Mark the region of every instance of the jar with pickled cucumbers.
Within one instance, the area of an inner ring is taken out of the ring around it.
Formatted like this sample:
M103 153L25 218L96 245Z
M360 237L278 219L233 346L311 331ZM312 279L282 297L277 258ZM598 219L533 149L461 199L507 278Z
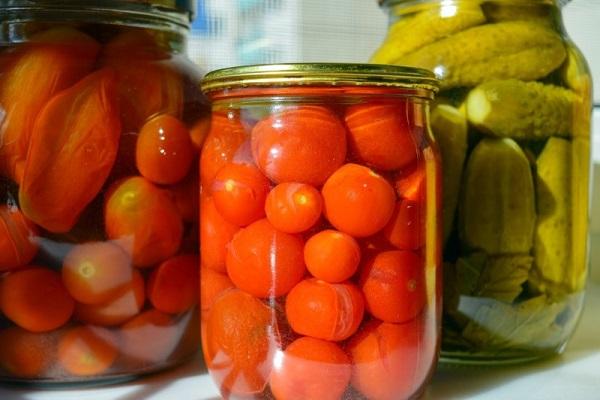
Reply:
M225 398L326 399L357 398L382 399L409 398L422 392L437 360L441 311L441 248L439 155L429 128L429 105L438 85L432 73L421 69L353 64L281 64L229 68L208 73L201 86L212 102L211 126L200 155L201 203L201 328L204 357L212 378Z
M156 0L64 1L13 0L0 4L0 151L0 381L42 384L105 383L167 368L191 358L199 347L198 278L199 149L209 121L209 104L197 86L202 74L186 57L186 36L193 10L192 1L171 5Z
M386 40L372 57L371 62L417 66L433 70L441 82L441 90L431 114L432 131L440 147L443 167L444 313L441 361L452 363L517 363L561 353L574 330L582 309L587 269L587 248L590 151L591 83L589 70L580 52L569 39L562 24L560 5L554 0L469 0L425 1L386 0L381 3L391 18Z

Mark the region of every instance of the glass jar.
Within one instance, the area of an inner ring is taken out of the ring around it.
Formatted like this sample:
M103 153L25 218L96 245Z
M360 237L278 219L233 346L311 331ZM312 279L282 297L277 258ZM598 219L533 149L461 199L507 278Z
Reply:
M575 327L582 308L587 269L587 248L590 146L591 80L585 60L566 34L557 2L550 0L476 0L420 1L389 0L382 2L390 17L388 37L372 58L373 62L406 64L432 69L441 81L441 92L432 111L432 128L442 154L444 193L444 273L445 277L442 360L454 363L512 363L541 358L562 352Z
M407 398L421 393L437 359L441 307L439 217L439 157L429 129L429 104L437 87L433 74L418 69L350 64L282 64L231 68L208 73L201 86L212 102L211 127L201 153L201 326L205 360L212 377L224 398L308 398L335 399L362 396L369 398Z
M198 285L198 208L199 186L197 160L209 113L208 103L197 86L202 74L186 57L186 35L192 12L192 2L177 2L177 7L160 1L11 0L0 5L0 217L0 381L46 384L95 383L125 379L172 366L190 358L196 351L199 334L197 311Z

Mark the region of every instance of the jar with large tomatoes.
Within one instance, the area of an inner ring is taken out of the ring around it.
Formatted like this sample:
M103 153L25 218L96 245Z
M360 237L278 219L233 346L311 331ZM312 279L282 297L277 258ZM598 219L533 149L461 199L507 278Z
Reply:
M208 105L197 86L202 74L186 57L186 35L193 12L192 2L177 2L177 6L154 0L64 1L14 0L0 4L0 148L0 380L16 382L61 383L104 382L128 378L172 366L192 356L197 343L198 253L198 172L199 145L207 129Z
M200 155L201 203L201 327L204 356L211 376L225 398L328 399L353 398L391 399L411 397L420 394L436 362L440 324L440 177L438 152L429 129L428 108L437 86L432 74L421 69L350 64L282 64L231 68L208 73L201 86L212 102L211 125Z

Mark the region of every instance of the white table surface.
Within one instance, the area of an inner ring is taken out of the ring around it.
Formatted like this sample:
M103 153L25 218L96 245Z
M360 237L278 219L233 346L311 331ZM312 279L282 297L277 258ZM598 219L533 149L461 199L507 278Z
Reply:
M584 313L576 332L567 349L563 355L546 361L521 366L500 368L458 368L452 369L442 368L437 371L424 397L425 400L449 399L506 399L551 400L555 399L582 400L600 399L600 285L596 283L589 283ZM0 387L0 400L211 400L220 398L218 391L211 381L201 360L196 360L177 369L128 383L99 388L80 390L32 390L14 387Z

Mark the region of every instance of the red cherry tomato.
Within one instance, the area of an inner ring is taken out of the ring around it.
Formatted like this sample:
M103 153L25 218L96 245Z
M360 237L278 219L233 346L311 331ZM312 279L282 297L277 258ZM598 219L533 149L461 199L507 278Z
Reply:
M239 226L245 226L265 216L264 206L266 198L270 188L270 183L266 177L254 165L227 163L216 175L212 185L212 192L215 206L221 215L228 221Z
M362 320L364 311L364 301L362 293L355 285L348 283L331 284L321 280L310 278L302 281L295 286L288 295L286 301L286 315L289 323L294 331L300 334L326 340L337 341L345 340L356 332Z
M354 387L369 399L388 400L411 398L415 395L425 379L433 360L427 356L435 342L429 343L425 341L422 324L419 318L404 324L394 324L373 320L369 322L348 342L347 349L351 356L353 364L352 378L351 382Z
M200 248L202 264L207 267L220 272L225 272L226 268L225 263L227 251L227 246L233 238L235 234L240 228L236 225L226 221L216 209L213 199L208 197L203 197L201 206L200 229Z
M306 106L286 110L268 117L258 122L252 130L252 151L259 168L272 180L278 183L287 182L297 182L320 186L344 161L346 154L346 131L342 123L331 111L324 107L312 106Z
M83 322L87 324L103 326L113 326L120 325L135 316L141 311L145 301L145 286L144 279L138 270L133 270L133 280L131 284L123 294L114 300L107 303L96 305L77 303L75 307L75 318L79 321Z
M183 221L175 205L166 193L144 178L140 177L131 177L115 183L109 189L104 209L106 234L109 238L116 241L132 254L134 265L141 267L147 267L160 262L176 254L180 247L183 235Z
M388 104L382 105L364 104L349 107L346 112L345 121L349 129L350 147L354 155L361 161L377 169L386 170L394 170L408 165L416 159L418 153L418 149L410 131L410 126L407 118L405 105Z
M302 278L306 271L303 259L303 242L299 237L276 230L266 219L262 219L239 231L230 243L227 254L226 264L229 277L237 287L257 297L264 298L271 296L277 297L287 294Z
M117 299L133 282L133 270L131 257L118 245L108 242L91 242L74 246L64 259L62 271L63 283L73 298L79 302L86 304L99 304L108 302Z
M415 163L415 165L400 172L397 177L395 183L396 191L399 197L416 202L423 201L424 197L426 175L424 166L419 163Z
M387 251L379 254L369 261L362 271L359 284L364 295L367 310L373 316L386 322L401 323L408 321L416 317L424 308L426 300L425 275L423 261L419 256L410 251Z
M337 283L345 281L354 275L359 265L361 253L359 245L353 237L342 232L331 230L323 230L310 238L306 243L304 249L304 257L307 268L313 276L331 283Z
M336 171L327 181L323 187L322 192L324 200L324 209L327 219L339 230L356 237L365 237L374 234L385 226L393 213L395 202L395 194L393 188L385 179L368 168L357 164L346 164Z
M194 150L189 131L180 120L170 115L162 114L147 121L140 130L136 147L136 165L141 174L152 182L159 184L173 184L183 179L187 174L194 157Z
M351 375L351 361L347 354L335 343L309 337L301 337L289 345L283 353L282 362L273 369L270 380L271 389L276 399L280 400L295 399L310 399L333 400L341 399L344 392L349 383Z
M147 287L148 298L153 306L158 310L167 313L176 314L181 313L193 307L199 301L199 260L197 255L179 255L167 260L162 263L152 271L149 277Z
M200 170L201 182L203 189L207 194L210 190L213 180L219 170L227 163L233 160L234 155L240 146L246 139L246 134L243 126L238 120L236 115L232 113L227 114L215 113L211 115L210 129L202 148L200 160Z
M389 222L384 229L383 233L389 242L399 249L408 250L417 250L425 244L425 212L423 203L419 202L415 202L405 199L397 203L394 212Z
M322 197L318 190L311 186L306 184L296 183L281 183L271 190L267 197L265 207L266 216L274 227L284 232L291 233L298 233L310 229L318 220L322 211Z

